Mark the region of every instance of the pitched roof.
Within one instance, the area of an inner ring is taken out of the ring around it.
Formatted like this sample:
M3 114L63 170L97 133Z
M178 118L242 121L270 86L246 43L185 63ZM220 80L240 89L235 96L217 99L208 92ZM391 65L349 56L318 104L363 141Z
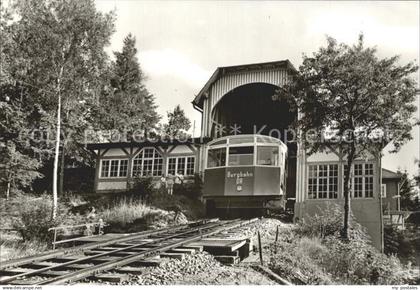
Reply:
M401 178L401 174L397 173L387 169L383 168L382 169L382 179L399 179Z
M196 109L197 107L201 109L203 108L203 101L205 93L208 91L212 84L216 82L220 78L224 75L233 72L237 72L251 70L266 69L280 67L285 67L289 71L293 73L297 73L297 71L290 61L287 59L285 60L269 62L248 64L231 66L222 67L218 67L204 86L196 96L192 102L193 105Z
M197 137L195 138L189 138L185 140L170 139L166 139L146 140L142 141L112 142L92 143L86 144L86 148L89 150L103 149L114 148L120 148L129 147L136 148L134 147L158 146L181 145L196 144L198 145L206 143L211 139L207 137L200 138L202 137Z

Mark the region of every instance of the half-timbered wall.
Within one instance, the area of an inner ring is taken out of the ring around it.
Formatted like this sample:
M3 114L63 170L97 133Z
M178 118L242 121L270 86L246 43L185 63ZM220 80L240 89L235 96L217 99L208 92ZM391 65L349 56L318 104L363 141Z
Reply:
M153 177L157 182L162 174L167 175L168 171L175 170L176 172L183 171L187 180L192 178L193 175L199 171L199 147L195 145L187 144L183 145L154 146L100 149L94 151L97 155L96 162L95 191L119 191L128 189L129 184L136 172L140 174L145 167L145 160L148 159L153 169L158 171L153 172ZM159 157L155 158L150 156L142 155L141 163L137 157L145 150L153 154L155 149ZM156 163L157 161L162 162L162 165ZM172 169L169 168L169 163L171 163ZM138 166L135 168L132 166Z

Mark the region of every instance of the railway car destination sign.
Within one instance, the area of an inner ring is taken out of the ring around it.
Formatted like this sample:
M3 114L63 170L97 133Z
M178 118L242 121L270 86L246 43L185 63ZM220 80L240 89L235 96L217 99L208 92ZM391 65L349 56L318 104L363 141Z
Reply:
M234 172L232 173L229 169L226 174L226 177L229 178L242 178L253 177L253 172L247 171L243 172L243 171L238 172Z
M236 190L237 192L241 192L243 190L244 178L248 179L253 178L254 175L253 172L246 170L248 171L231 172L229 169L226 173L226 178L231 180L232 179L236 179ZM229 181L228 184L230 183Z

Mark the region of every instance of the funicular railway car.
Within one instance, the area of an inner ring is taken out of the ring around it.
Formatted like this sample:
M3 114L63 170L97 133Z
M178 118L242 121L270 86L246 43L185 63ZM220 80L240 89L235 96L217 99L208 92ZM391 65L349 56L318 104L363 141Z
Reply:
M257 215L262 213L266 210L269 203L284 201L286 190L286 176L287 146L280 140L269 136L257 135L234 135L216 139L207 144L206 155L206 166L204 172L204 186L203 191L208 213L215 215L226 214L237 215Z

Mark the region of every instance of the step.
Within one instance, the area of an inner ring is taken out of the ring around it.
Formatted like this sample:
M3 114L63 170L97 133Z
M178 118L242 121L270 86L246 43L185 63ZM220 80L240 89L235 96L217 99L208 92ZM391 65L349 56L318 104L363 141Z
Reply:
M54 266L60 265L60 263L46 262L33 262L35 263L27 264L24 266L31 269L40 269L49 267Z
M122 247L104 247L92 249L92 250L99 251L110 251L119 250L125 248L125 246L120 246Z
M117 268L115 271L119 273L124 273L134 275L141 275L144 270L144 269L137 267L127 266L123 266L125 267Z
M238 249L247 243L246 239L237 240L239 239L225 239L219 238L217 239L203 239L199 241L190 243L185 245L185 246L189 247L190 246L202 246L205 251L208 251L208 249L222 248L228 250L226 251L232 252Z
M113 256L115 256L119 257L128 256L134 254L138 254L141 252L139 251L122 251L120 252L110 253L106 255ZM83 252L88 256L93 256L95 255L107 253L107 251L102 251L90 250Z
M168 253L175 253L192 254L196 252L196 250L195 249L179 248L175 248L170 250L169 249Z
M176 248L178 249L193 249L197 252L203 252L203 246L193 245L190 245L186 246Z
M78 270L87 269L92 266L88 264L89 265L83 264L72 264L70 265L62 266L56 269L69 269Z
M72 255L70 256L57 257L46 260L49 262L58 263L60 263L72 261L78 260L84 258L88 257L87 256L81 255Z
M169 258L173 259L182 260L185 258L185 254L179 253L170 253L166 252L159 255L163 258Z
M155 259L149 259L141 260L128 264L131 266L148 267L155 267L159 266L162 262L162 260L158 258L153 258Z
M239 263L239 257L237 256L226 256L222 255L220 256L214 256L215 259L220 262L224 264L232 265L235 264Z
M39 276L48 277L53 277L62 276L70 273L70 271L56 271L51 270L44 272L36 274Z
M86 262L95 264L99 264L115 260L115 257L96 257L98 258L93 258L90 260L86 261Z
M4 269L0 270L0 275L3 276L12 276L16 275L33 271L33 269L17 267L16 268L12 268Z
M105 273L103 274L96 274L98 275L88 277L89 280L98 281L111 282L115 283L119 283L125 281L126 281L129 279L129 275L127 274L119 274Z

